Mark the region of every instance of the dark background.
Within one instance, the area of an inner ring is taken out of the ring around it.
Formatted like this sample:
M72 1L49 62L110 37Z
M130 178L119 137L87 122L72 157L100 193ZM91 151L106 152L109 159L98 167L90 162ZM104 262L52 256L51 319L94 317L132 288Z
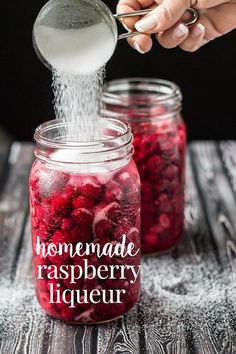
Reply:
M188 127L189 139L235 139L236 97L236 30L229 34L207 45L195 53L187 53L177 49L168 50L161 48L157 43L149 54L141 55L132 50L125 41L119 41L115 54L107 65L107 80L118 78L137 76L168 79L179 84L183 92L184 100L184 109L183 114ZM16 139L30 140L37 125L44 121L54 117L52 104L51 81L51 73L39 61L32 47L31 32L34 20L45 1L33 0L18 0L16 1L2 1L1 6L1 19L0 23L1 35L1 77L0 81L1 103L1 115L0 124ZM112 0L106 0L107 5L115 12L116 1Z

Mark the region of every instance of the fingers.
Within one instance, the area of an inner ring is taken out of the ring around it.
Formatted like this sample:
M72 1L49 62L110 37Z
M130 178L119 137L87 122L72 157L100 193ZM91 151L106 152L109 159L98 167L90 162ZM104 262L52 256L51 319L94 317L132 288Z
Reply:
M160 33L156 35L156 37L159 43L164 47L169 49L170 48L174 48L179 45L187 38L189 34L189 30L187 26L181 23L178 24L178 25L173 28L172 28L169 30L164 32L160 32Z
M189 52L194 52L200 48L202 44L203 38L204 40L205 31L205 27L200 23L196 24L191 30L189 35L186 40L185 40L179 45L181 49L182 49Z
M167 26L165 31L165 21L159 23L147 34L155 33L158 40L163 47L170 48L180 46L183 50L191 52L195 51L208 42L236 28L236 0L231 0L230 2L226 2L226 0L220 0L225 2L213 8L199 10L200 17L199 22L190 28L186 28L184 24L179 22L179 20L175 21L171 27ZM150 37L142 37L136 36L136 42L130 42L135 49L141 52L145 52L151 49L152 42ZM182 9L184 9L183 5L185 1L190 1L188 0L164 0L154 12L160 11L160 8L171 1L171 10L176 6L172 4L182 3ZM161 13L165 14L164 18L169 18L171 23L175 16L172 11ZM186 12L178 17L185 21L185 17L188 15ZM208 0L197 0L197 6ZM159 16L155 14L155 22ZM140 0L139 5L141 1L149 1L147 0ZM136 24L137 29L141 28ZM213 0L208 1L212 4ZM150 15L144 18L146 20ZM121 0L124 2L129 0ZM137 4L137 0L133 0Z
M189 35L186 40L181 43L180 46L183 50L193 52L195 51L207 43L227 33L236 28L236 3L234 2L218 5L217 7L205 10L200 10L200 22L191 29L191 36Z
M155 8L151 13L147 15L137 22L136 21L135 27L137 31L141 32L150 33L148 34L164 31L168 29L178 22L183 15L186 10L189 6L189 0L164 0L160 5Z
M124 13L133 12L142 9L149 8L154 2L154 0L120 0L117 6L117 13ZM135 23L141 18L138 16L136 17L134 17L124 18L120 20L123 25L125 25L125 28L134 29Z
M152 46L152 40L150 35L145 35L141 34L134 37L128 39L128 43L136 50L141 54L144 54L151 50Z
M164 31L170 28L179 21L189 6L192 6L199 9L208 9L212 8L217 7L228 2L228 0L160 0L120 0L117 7L117 13L123 13L130 12L145 8L152 7L155 3L156 7L150 14L143 17L134 17L126 18L121 20L124 25L130 29L136 28L137 31L146 33L151 34Z
M205 31L205 27L199 23L190 29L183 24L179 24L176 26L165 32L160 33L156 36L159 42L163 47L168 48L173 48L178 46L182 49L186 51L192 52L198 49L201 45L201 43L204 37Z

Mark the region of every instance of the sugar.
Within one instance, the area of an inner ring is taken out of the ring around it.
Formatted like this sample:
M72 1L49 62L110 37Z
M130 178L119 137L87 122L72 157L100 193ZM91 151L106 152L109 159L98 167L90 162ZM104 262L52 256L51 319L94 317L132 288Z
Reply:
M222 261L224 267L220 267L212 253L199 253L199 263L186 253L178 257L172 254L155 257L144 257L142 263L142 293L139 305L141 309L139 322L143 326L150 346L154 333L166 333L181 342L181 336L186 336L186 327L195 333L195 341L202 339L202 328L206 332L205 336L210 338L209 333L215 334L222 333L227 341L229 347L234 344L235 332L235 303L236 289L231 267L227 259ZM29 335L33 332L36 332L39 343L43 340L44 331L50 331L52 320L48 320L40 309L34 294L33 281L30 277L25 277L22 283L12 282L6 278L0 279L0 330L3 342L15 343L17 332L24 336ZM135 309L126 316L123 328L134 338L141 329L137 322ZM106 341L105 335L112 333L111 327L116 327L120 331L120 322L106 325L104 336L99 335L99 341ZM33 326L34 330L28 330Z
M63 132L61 131L68 141L94 141L97 137L98 134L95 129L94 124L98 118L100 107L100 100L104 76L104 67L89 75L77 75L69 73L63 73L56 70L53 71L54 110L55 108L56 118L64 122L66 127ZM77 127L69 125L66 123L76 123Z
M34 31L35 39L41 54L52 67L58 71L79 75L85 75L93 73L102 67L109 60L113 53L116 45L116 39L109 25L104 22L78 29L60 29L42 25L36 25Z
M235 300L236 288L231 267L228 260L226 258L222 260L223 267L218 264L213 254L210 252L199 254L199 262L194 261L188 254L183 254L178 258L168 255L144 259L142 265L142 293L141 297L142 311L144 315L144 326L147 326L147 330L159 326L160 319L168 319L168 324L169 328L173 328L177 325L184 330L189 325L192 331L198 331L203 324L215 330L221 326L223 322L235 317Z
M52 86L54 94L54 106L56 118L65 123L59 134L66 141L95 141L98 137L98 133L95 128L93 123L98 119L100 108L100 101L104 76L104 66L113 54L116 44L116 37L111 27L105 22L99 22L99 23L75 29L70 27L70 22L65 29L36 24L34 28L34 37L40 53L52 68L53 74L53 82ZM67 123L77 123L72 125Z
M44 331L46 332L50 331L50 326L47 320L46 316L40 308L36 298L33 283L33 279L30 277L26 277L23 282L17 283L13 283L7 279L3 278L0 281L0 309L1 307L0 316L0 342L2 342L0 346L4 353L12 353L21 352L15 349L20 343L19 338L23 337L25 341L29 344L30 340L29 336L33 334L30 329L34 322L36 335L38 343L42 343L44 336Z

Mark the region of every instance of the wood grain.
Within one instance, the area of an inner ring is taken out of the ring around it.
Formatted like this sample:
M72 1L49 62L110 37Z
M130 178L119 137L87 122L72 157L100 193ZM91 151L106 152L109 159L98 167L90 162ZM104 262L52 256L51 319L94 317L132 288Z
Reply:
M236 293L234 298L226 292L225 297L228 302L228 311L216 311L214 319L209 317L209 313L200 313L197 323L192 317L191 311L187 307L181 315L163 311L162 302L162 293L157 294L151 290L152 286L160 288L160 284L150 284L150 289L143 288L139 304L129 313L115 322L97 326L73 326L51 319L42 312L34 296L31 269L31 249L28 198L28 176L33 157L31 144L14 143L11 147L7 146L0 147L0 277L11 284L10 289L18 294L22 288L22 293L18 300L19 307L8 321L10 326L0 323L0 354L122 354L232 354L236 354ZM183 258L195 266L202 265L202 272L206 271L204 261L209 254L222 271L228 266L232 271L232 282L236 282L236 142L229 141L220 143L208 142L191 144L187 158L185 223L186 232L178 248L172 252L157 259L148 257L143 258L143 284L147 283L144 278L149 272L158 272L158 264L167 257L178 263ZM168 291L178 294L179 283L175 285Z
M236 206L236 202L230 185L224 170L217 145L211 142L207 142L201 144L193 145L190 150L191 151L192 163L199 195L206 218L210 240L209 244L211 243L214 249L215 255L222 270L231 264L232 274L235 274L235 265L232 261L228 248L235 248L235 240L236 220L235 216ZM217 322L222 324L222 326L216 325L212 325L214 321L204 316L201 326L196 333L197 353L202 353L203 349L208 353L236 353L236 342L231 339L236 336L235 325L235 318L236 314L234 310L235 305L234 300L229 296L228 303L229 313L218 313ZM208 326L209 320L211 320L211 325L212 326ZM234 313L233 319L231 314Z
M16 265L22 238L23 231L25 226L26 218L28 214L28 178L30 166L32 162L32 145L30 144L21 145L18 143L14 143L11 148L10 154L8 160L8 177L2 190L0 202L0 219L1 241L0 268L0 276L8 276L14 279Z

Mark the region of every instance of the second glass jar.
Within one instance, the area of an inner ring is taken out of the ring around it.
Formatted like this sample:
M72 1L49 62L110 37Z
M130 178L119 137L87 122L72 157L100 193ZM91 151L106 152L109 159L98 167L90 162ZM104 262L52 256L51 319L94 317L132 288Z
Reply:
M163 80L139 78L125 79L112 81L106 85L103 96L103 115L109 115L129 123L133 131L135 152L134 157L141 177L142 191L142 204L141 221L142 229L141 236L143 253L162 253L176 246L183 232L184 218L185 161L186 143L186 128L181 116L182 102L182 97L179 87L171 82Z

